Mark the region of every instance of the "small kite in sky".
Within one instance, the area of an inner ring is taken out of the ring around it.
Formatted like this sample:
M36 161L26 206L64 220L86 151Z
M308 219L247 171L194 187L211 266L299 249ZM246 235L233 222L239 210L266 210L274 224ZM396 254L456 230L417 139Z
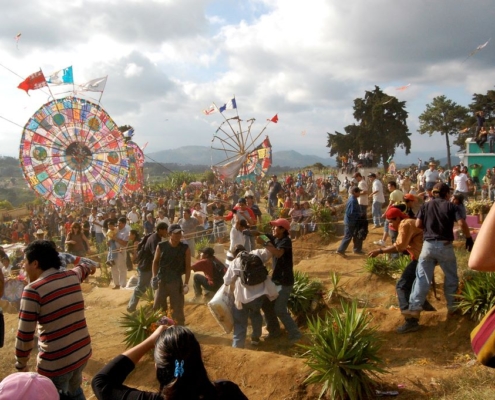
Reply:
M19 33L15 36L14 40L15 39L16 43L16 47L18 50L18 43L20 39L22 34L20 33Z
M305 131L307 130L305 130L300 133L302 134L300 135L305 136L307 132Z
M489 42L491 39L490 37L484 44L480 45L468 55L466 59L463 62L463 63L468 59L473 56L479 51L486 47Z
M403 91L410 87L411 85L410 83L404 86L398 87L397 86L396 90Z

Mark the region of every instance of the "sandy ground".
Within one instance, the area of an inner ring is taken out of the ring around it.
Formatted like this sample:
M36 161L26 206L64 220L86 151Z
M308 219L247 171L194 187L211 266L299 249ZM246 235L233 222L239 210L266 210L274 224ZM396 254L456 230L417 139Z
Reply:
M423 313L420 321L423 327L420 331L404 335L396 334L395 330L403 321L399 311L393 306L397 304L395 296L394 280L372 276L363 271L365 256L351 254L345 259L331 253L337 247L338 241L324 246L315 233L293 242L296 268L309 273L311 277L319 279L330 289L330 271L336 271L342 274L342 281L348 294L361 300L365 304L384 342L381 353L389 373L381 377L380 383L383 390L399 390L399 399L427 399L441 394L446 382L468 374L475 374L478 367L468 360L473 359L468 336L475 323L464 317L448 318L442 291L443 277L439 268L436 273L437 290L440 300L435 299L430 291L429 301L437 308L437 312ZM229 379L235 381L249 398L254 400L271 399L317 399L320 388L315 386L306 387L303 382L309 371L301 355L302 351L284 340L275 344L262 343L258 348L231 349L231 334L224 334L205 305L190 304L186 305L186 323L195 333L203 348L205 362L211 379ZM84 390L88 399L94 398L89 381L102 366L125 349L123 342L123 330L119 325L119 319L124 312L131 294L129 290L112 290L107 287L97 287L95 278L91 277L90 282L82 284L85 295L87 321L92 338L93 354L84 373ZM17 323L17 316L14 312L5 314L6 326L5 348L0 349L0 379L14 371L14 340ZM152 359L144 359L126 381L128 385L148 390L157 390ZM371 241L380 239L381 231L372 230L365 243L364 250L375 248ZM191 292L185 299L193 297Z

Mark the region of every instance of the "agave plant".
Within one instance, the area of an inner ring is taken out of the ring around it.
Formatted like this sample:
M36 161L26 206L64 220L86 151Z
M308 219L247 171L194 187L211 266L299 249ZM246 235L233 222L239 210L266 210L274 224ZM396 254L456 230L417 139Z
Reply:
M373 258L367 258L365 263L364 268L367 272L382 276L392 276L397 273L401 272L399 266L401 265L394 260L390 258L381 256Z
M460 309L463 315L469 315L473 320L480 321L493 306L495 306L495 273L473 272L470 274L465 274L464 279L460 285L460 293L456 296L459 301L456 308Z
M124 313L119 322L120 326L125 329L125 336L124 341L126 345L126 348L131 348L145 340L156 328L157 322L163 317L163 313L160 311L153 311L151 307L147 306L143 306L133 313Z
M319 304L322 299L322 292L323 286L320 281L310 279L309 275L298 270L294 270L294 283L293 290L289 298L288 307L291 313L298 319L302 318L306 319L307 314L317 309Z
M382 343L375 329L370 326L371 318L367 316L365 310L359 312L355 300L348 304L341 300L342 313L333 308L323 319L319 317L315 320L307 322L311 338L311 345L298 345L306 350L305 354L308 358L306 364L313 370L304 382L310 384L323 384L319 399L326 394L329 399L347 399L354 400L371 398L375 396L373 379L380 374L388 372L381 366L385 363L378 355Z

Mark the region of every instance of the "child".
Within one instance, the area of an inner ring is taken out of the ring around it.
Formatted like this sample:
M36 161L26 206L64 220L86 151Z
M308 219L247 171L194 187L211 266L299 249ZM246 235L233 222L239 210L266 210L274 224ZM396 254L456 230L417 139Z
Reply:
M109 220L108 225L108 229L106 233L107 242L108 248L108 252L106 264L109 266L114 266L115 264L116 251L117 249L115 238L117 233L115 222Z

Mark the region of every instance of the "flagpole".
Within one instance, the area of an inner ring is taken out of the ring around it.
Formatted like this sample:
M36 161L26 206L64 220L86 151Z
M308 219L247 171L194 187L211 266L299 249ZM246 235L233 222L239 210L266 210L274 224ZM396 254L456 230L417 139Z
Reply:
M266 129L269 124L270 123L272 122L271 119L268 119L268 121L262 130L255 138L256 139L253 139L250 145L251 146L263 133Z
M236 133L229 121L223 114L219 109L220 115L221 114L225 121L229 126L232 132L237 144L239 145L239 150L241 153L242 155L242 146L240 142L239 143L239 138ZM218 109L218 108L215 103L213 103L217 109ZM225 133L223 130L222 131ZM228 136L230 137L229 134Z
M241 144L242 142L241 148L241 152L244 153L245 151L245 145L243 133L241 125L241 121L239 116L237 104L235 97L235 93L233 96L233 100L235 101L236 107L236 111L239 128L240 136L241 134Z
M108 74L105 78L105 86L101 93L98 101L98 105L100 105L101 99L103 95L104 91L105 90L108 77Z

